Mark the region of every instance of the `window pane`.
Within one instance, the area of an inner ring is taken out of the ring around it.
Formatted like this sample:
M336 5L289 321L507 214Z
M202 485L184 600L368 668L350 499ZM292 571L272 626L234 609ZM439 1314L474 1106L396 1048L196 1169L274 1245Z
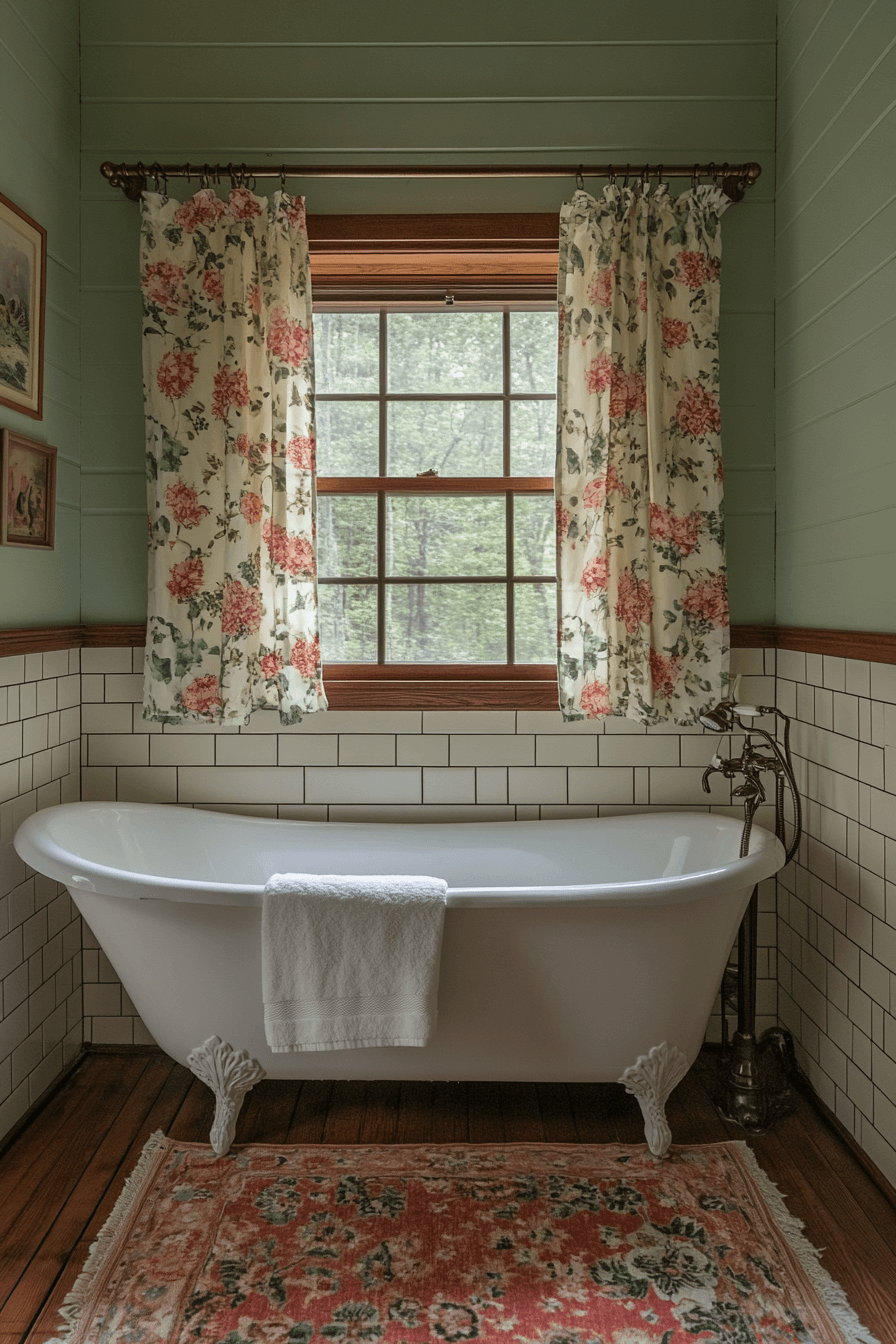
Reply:
M377 393L379 386L379 317L377 313L341 313L316 313L314 320L314 356L316 389L318 393Z
M443 476L503 475L503 420L502 403L495 401L413 401L390 403L388 409L387 461L389 474L409 476L434 468Z
M324 662L377 662L376 616L376 590L374 585L354 585L321 583L318 587L321 649Z
M517 393L555 393L557 381L558 319L555 310L536 312L510 312L511 391Z
M556 402L544 400L525 400L511 402L511 424L510 469L512 475L541 476L553 476L555 468L556 448Z
M318 573L325 578L375 576L377 568L377 534L376 499L372 496L321 495L318 499Z
M517 496L514 500L514 572L518 575L552 575L555 571L555 506L553 496L541 495L537 496Z
M552 663L556 657L557 605L556 598L556 585L552 583L514 584L515 662L520 663Z
M330 402L318 400L316 410L317 448L317 473L322 476L379 475L379 402Z
M386 660L392 662L430 662L449 663L506 661L506 591L503 585L502 584L386 585Z
M500 313L446 311L436 313L391 313L388 318L388 387L390 392L405 393L500 393L502 389L502 317Z
M506 572L506 532L504 499L499 497L399 496L388 496L386 503L386 574L400 576L414 575L459 577L480 575L499 576Z

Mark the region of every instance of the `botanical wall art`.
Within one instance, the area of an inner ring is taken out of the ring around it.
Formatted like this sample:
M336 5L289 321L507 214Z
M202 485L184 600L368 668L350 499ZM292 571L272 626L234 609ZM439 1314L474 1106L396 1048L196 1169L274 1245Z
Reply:
M10 430L3 430L2 471L3 490L0 531L0 544L52 550L54 546L56 490L56 448L33 440Z
M42 419L43 357L46 263L46 231L4 196L0 195L0 403L36 419Z

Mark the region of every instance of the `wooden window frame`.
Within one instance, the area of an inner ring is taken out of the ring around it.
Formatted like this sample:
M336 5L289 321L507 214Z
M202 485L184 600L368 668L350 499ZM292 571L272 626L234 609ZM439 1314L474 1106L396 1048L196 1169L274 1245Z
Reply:
M456 306L524 306L556 299L558 217L551 214L440 215L436 216L308 216L312 289L322 308L431 306L451 295ZM550 709L558 706L555 664L371 664L326 662L324 668L325 688L332 709L365 708ZM505 496L553 492L552 477L502 477L487 478L319 477L319 494L375 494L383 500L387 490L428 495L485 493Z

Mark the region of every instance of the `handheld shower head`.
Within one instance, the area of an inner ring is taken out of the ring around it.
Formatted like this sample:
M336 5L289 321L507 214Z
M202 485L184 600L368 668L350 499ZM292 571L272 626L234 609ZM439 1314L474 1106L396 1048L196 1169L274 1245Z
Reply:
M733 704L723 700L712 709L699 716L699 721L704 727L716 732L730 732L734 726Z
M739 673L734 680L729 697L721 701L712 709L699 716L699 722L705 727L716 732L729 732L735 728L734 716L741 677Z

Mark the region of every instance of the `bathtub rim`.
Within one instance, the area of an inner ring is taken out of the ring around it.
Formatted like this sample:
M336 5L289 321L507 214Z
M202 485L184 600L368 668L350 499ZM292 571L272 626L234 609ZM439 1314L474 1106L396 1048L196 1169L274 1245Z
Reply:
M17 854L30 867L76 891L128 899L174 901L214 905L262 906L263 884L232 884L185 878L168 878L97 863L63 848L47 833L47 814L107 811L169 814L187 811L176 804L87 801L56 805L31 815L19 827L12 841ZM544 905L645 907L682 903L751 886L776 873L784 864L784 849L780 841L763 827L753 825L749 854L723 865L690 873L625 882L530 886L448 887L446 907L506 907ZM598 822L625 830L651 816L670 816L708 819L740 833L742 825L739 819L685 809L669 813L632 813L622 816L541 821L425 822L352 822L290 821L228 813L228 822L261 830L271 827L321 828L333 825L352 830L382 830L385 826L424 825L435 828L469 825L477 829L531 826L573 827Z

